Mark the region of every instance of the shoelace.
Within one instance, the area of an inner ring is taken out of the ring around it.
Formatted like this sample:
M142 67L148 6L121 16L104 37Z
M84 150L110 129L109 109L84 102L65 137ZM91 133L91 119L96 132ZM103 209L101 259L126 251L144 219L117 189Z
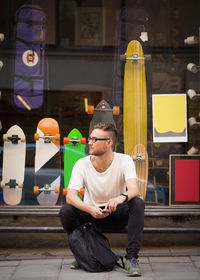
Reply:
M137 259L135 258L133 258L130 260L131 266L136 267L137 261Z

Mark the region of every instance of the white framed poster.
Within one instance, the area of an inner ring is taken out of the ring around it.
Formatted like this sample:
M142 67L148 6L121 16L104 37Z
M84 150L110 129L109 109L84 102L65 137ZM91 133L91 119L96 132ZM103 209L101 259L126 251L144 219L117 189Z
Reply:
M170 142L188 142L187 131L187 103L186 94L154 94L152 97L153 121L153 143Z

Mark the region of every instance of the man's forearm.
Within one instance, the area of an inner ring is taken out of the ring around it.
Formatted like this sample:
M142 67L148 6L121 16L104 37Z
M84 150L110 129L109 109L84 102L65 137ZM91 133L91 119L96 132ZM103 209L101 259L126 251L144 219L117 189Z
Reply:
M70 189L68 189L67 202L67 203L72 205L78 209L84 211L88 213L90 213L91 209L91 206L83 202L78 196L78 191Z

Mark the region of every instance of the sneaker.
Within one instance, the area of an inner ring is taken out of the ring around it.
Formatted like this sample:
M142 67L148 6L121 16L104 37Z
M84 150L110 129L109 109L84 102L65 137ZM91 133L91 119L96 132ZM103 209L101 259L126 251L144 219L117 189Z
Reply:
M132 259L126 259L125 262L125 270L128 272L129 276L140 276L142 275L141 270L138 263L137 259L133 257Z
M71 264L70 268L76 270L78 270L80 267L77 261L75 259Z

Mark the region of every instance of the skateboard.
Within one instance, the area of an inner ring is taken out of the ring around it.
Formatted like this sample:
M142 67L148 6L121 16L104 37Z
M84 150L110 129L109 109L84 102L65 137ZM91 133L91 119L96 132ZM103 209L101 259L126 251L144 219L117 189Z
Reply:
M101 122L108 122L114 124L115 128L116 126L116 125L113 118L113 115L119 115L120 111L119 107L114 105L112 110L110 106L105 100L101 100L96 107L95 109L93 105L88 105L86 110L88 114L94 114L92 119L90 123L89 130L89 135L95 125Z
M65 136L63 140L64 144L64 184L63 195L67 195L67 190L71 175L72 169L77 160L81 159L81 158L85 157L85 150L86 138L82 137L82 135L78 129L74 128L70 132L66 138ZM82 200L82 193L79 193L79 196Z
M20 6L16 12L14 20L15 24L15 39L16 43L15 60L14 87L14 103L18 108L29 111L33 109L39 109L43 104L44 97L44 93L45 77L47 76L45 64L45 49L46 27L46 16L42 9L39 6L31 4L25 4Z
M145 200L147 187L148 177L148 155L144 146L145 145L139 144L137 144L134 148L133 152L132 153L132 158L135 163L136 169L136 173L138 178L138 182L140 194L140 197L144 200Z
M144 56L141 44L138 41L134 40L128 44L126 54L120 56L121 61L125 61L124 80L124 99L123 110L124 150L125 153L131 155L134 148L137 144L143 144L146 149L147 143L147 107L146 84L145 65L144 60Z
M4 40L4 33L0 33L0 45ZM0 60L0 71L3 67L3 61Z
M17 205L21 203L22 197L22 191L24 180L25 163L26 145L26 141L24 133L22 129L19 126L15 125L10 127L6 134L3 135L4 146L3 157L3 168L1 186L3 190L3 198L4 202L8 205Z
M59 126L56 120L51 118L45 118L40 120L37 127L37 130L34 136L36 143L35 164L35 168L34 193L37 194L37 200L40 205L54 205L58 202L59 195L61 176L61 170L60 147L60 141Z
M190 99L196 101L196 100L200 100L200 94L198 93L196 93L196 91L192 89L188 89L190 90L187 90L187 94Z
M199 130L200 128L200 122L195 119L197 118L193 117L190 117L188 120L189 124L191 128L191 129L195 130Z

